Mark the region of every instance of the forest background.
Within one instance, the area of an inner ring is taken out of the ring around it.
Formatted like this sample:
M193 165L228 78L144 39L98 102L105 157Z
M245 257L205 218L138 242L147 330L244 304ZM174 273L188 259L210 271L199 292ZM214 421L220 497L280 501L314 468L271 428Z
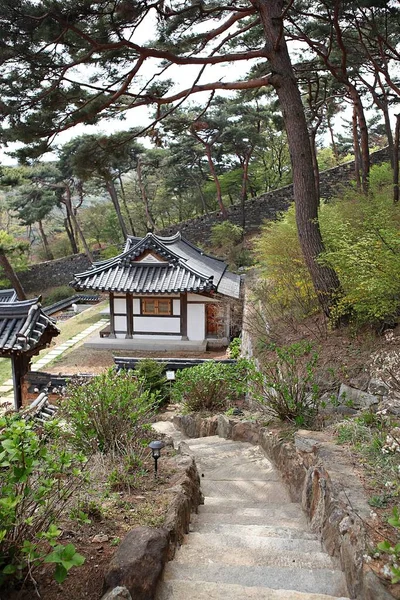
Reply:
M245 204L247 199L294 182L294 210L279 224L266 227L257 245L256 256L275 291L287 279L289 259L297 287L284 298L288 307L306 302L305 314L319 306L333 322L396 319L399 304L398 257L398 156L400 119L395 117L399 98L399 3L379 0L270 1L180 2L122 0L90 2L86 0L54 1L1 0L1 104L3 116L2 143L22 142L13 155L20 164L1 168L0 263L17 290L16 272L32 261L49 260L83 250L90 259L95 249L106 257L117 253L126 234L139 235L218 209L223 218L230 204ZM326 205L319 192L319 171L354 157L356 178L351 192ZM227 256L233 238L238 248L229 261L238 269L255 260L243 246L242 232L225 225L214 234L213 250ZM145 105L151 107L151 121L107 134L101 132L73 135L78 125L99 125L106 120L124 119ZM370 150L388 145L392 163L370 175ZM69 142L59 145L57 135L68 130L73 133ZM338 133L338 120L343 112L351 118ZM275 230L286 231L279 248L271 243L279 237ZM290 246L293 255L288 258L285 251Z

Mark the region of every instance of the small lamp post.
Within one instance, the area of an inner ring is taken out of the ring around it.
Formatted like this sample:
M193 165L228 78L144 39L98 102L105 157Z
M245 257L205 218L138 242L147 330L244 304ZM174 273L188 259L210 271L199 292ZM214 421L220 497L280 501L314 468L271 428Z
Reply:
M155 472L154 477L157 478L157 462L160 457L161 453L161 449L166 445L163 441L154 441L150 442L149 447L152 451L152 455L155 462Z

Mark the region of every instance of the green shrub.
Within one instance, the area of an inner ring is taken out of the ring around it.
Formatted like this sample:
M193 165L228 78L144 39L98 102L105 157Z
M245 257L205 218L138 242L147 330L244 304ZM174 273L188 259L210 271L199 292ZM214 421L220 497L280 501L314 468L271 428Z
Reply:
M232 359L237 359L240 357L241 349L241 345L242 341L241 338L237 337L230 342L228 350L229 356Z
M151 394L158 394L160 405L165 404L169 399L170 390L165 373L166 366L152 359L143 359L138 362L135 369L135 373L142 381L146 390Z
M319 388L315 380L316 370L319 356L310 342L299 342L283 347L271 346L275 356L262 364L258 373L254 373L254 396L266 410L270 414L284 421L291 421L300 426L312 424L318 412L319 404Z
M391 200L392 190L390 183L391 171L388 165L372 167L370 181L370 192L368 196L363 195L354 190L348 193L341 199L324 206L321 212L321 227L326 248L322 261L333 268L338 274L343 292L335 308L333 316L336 320L348 315L356 326L368 323L378 323L383 321L396 319L400 305L400 206L394 205Z
M112 368L105 372L96 376L84 383L76 381L68 385L65 398L62 403L61 413L67 421L70 432L70 442L77 448L86 452L92 452L99 451L103 453L128 454L139 452L149 441L149 422L154 415L159 405L159 397L145 389L145 383L136 377L132 371L122 370L118 372Z
M38 435L30 424L18 416L0 418L0 587L12 579L22 579L25 575L32 576L35 571L43 562L56 564L55 577L59 582L64 580L70 568L81 565L84 560L76 551L71 543L65 547L56 541L60 533L55 524L70 498L80 486L83 480L82 467L85 462L83 455L70 452L62 448L46 435Z
M294 205L292 205L279 221L266 223L263 225L261 235L254 241L254 251L258 262L263 285L259 287L259 296L264 306L268 306L270 322L275 318L280 320L284 312L292 313L296 318L301 319L313 314L319 310L319 306L310 275L304 261L298 238Z
M43 303L45 306L49 306L57 302L68 298L74 295L75 291L68 285L64 285L50 290L44 295Z
M211 361L200 364L190 368L177 371L175 382L172 389L172 396L174 401L183 403L185 411L189 412L196 411L224 411L234 402L241 398L246 391L248 372L248 361L242 360L235 364L228 364Z
M227 220L226 220L221 223L212 226L211 231L211 243L213 247L218 248L226 249L238 244L241 241L243 233L243 229L237 225Z

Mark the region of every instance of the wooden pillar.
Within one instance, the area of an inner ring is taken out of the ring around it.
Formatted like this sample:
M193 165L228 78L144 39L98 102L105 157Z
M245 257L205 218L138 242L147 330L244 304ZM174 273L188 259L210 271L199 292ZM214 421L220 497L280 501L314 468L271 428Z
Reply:
M30 357L28 357L23 354L14 354L11 356L12 368L12 373L14 393L14 410L19 411L23 404L22 391L22 380L25 374L28 372L30 363Z
M180 326L182 339L187 339L187 295L188 294L184 293L180 295Z
M115 332L115 324L114 303L114 296L112 292L110 292L109 297L110 318L110 332L109 336L110 338L114 338L116 337Z
M126 296L126 304L127 326L127 331L126 338L128 339L132 339L133 335L133 297L131 293L127 293Z

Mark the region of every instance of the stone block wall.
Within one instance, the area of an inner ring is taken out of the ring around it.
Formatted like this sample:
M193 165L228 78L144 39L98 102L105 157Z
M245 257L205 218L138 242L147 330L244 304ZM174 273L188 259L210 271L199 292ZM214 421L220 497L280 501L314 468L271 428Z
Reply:
M245 221L244 225L246 233L258 231L264 220L275 220L280 213L286 209L293 200L293 185L288 185L247 201L245 207ZM208 214L197 217L166 228L159 232L162 235L169 236L179 231L194 244L199 243L204 244L210 237L212 226L223 221L220 211L215 211ZM354 176L354 161L320 172L320 192L323 199L328 200L335 196ZM243 226L243 217L240 204L227 207L228 219L236 225ZM371 154L371 164L379 164L389 160L388 147Z
M50 261L34 264L26 271L18 274L20 280L26 292L30 295L38 295L42 293L44 289L66 285L73 280L73 274L88 270L92 265L85 254L77 254ZM71 295L74 290L71 287Z

